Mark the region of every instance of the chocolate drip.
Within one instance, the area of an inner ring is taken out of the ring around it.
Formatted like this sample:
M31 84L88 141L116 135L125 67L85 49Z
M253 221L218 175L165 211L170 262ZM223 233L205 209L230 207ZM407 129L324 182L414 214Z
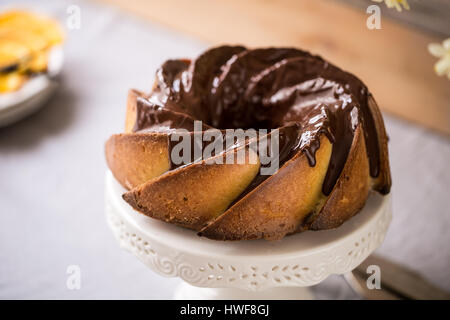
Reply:
M345 165L357 126L361 124L364 130L371 177L377 177L380 173L380 153L375 121L368 104L368 100L371 96L367 88L358 78L307 52L291 48L273 48L248 50L243 47L223 46L206 51L194 61L184 60L169 60L157 71L157 80L153 91L147 101L142 98L138 99L138 118L134 130L164 131L170 134L177 129L194 130L194 119L203 121L202 131L212 127L220 129L237 128L271 129L280 128L280 167L299 152L304 152L311 166L315 166L315 153L320 147L320 136L324 133L333 144L332 154L322 190L325 195L330 194ZM267 176L258 175L240 198L265 180ZM389 190L389 186L384 186L379 190Z
M134 128L133 129L134 132L141 131L168 132L172 132L178 129L184 129L188 131L194 131L194 123L195 119L186 114L170 110L153 103L142 97L138 97L136 106L137 112L137 116ZM212 128L202 121L201 130L206 130Z

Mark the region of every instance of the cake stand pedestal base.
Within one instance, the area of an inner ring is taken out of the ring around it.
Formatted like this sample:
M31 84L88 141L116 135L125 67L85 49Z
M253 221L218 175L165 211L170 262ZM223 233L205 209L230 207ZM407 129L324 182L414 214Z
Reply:
M121 197L125 191L108 171L106 177L106 213L108 223L121 247L129 251L155 272L167 277L179 277L185 282L177 288L174 298L182 299L312 299L311 295L306 287L316 285L332 274L344 274L354 269L381 245L392 218L391 201L390 195L382 196L376 193L371 193L364 208L355 216L336 229L313 232L309 231L289 236L279 241L269 241L261 240L228 242L211 240L197 236L194 232L138 214Z
M176 300L311 300L315 298L308 287L280 287L263 290L260 291L250 292L244 289L228 288L207 288L195 287L183 281L175 290L173 298Z

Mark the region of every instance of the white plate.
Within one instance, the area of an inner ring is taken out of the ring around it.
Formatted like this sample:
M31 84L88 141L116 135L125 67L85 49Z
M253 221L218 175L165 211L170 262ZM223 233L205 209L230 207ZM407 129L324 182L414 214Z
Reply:
M47 74L34 77L29 80L17 91L5 94L0 94L0 127L2 127L13 123L31 114L36 111L46 103L54 93L58 85L57 81L55 77L61 72L63 61L63 51L61 46L57 46L50 51L50 55Z

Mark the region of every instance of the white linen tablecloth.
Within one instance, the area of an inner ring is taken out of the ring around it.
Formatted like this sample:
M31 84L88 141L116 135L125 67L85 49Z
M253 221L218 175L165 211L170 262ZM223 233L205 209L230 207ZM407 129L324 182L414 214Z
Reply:
M0 130L0 298L87 299L114 298L169 299L180 280L164 278L152 272L130 254L120 249L105 222L104 209L104 175L106 168L104 157L104 143L110 134L121 132L124 122L126 96L129 88L150 90L156 68L167 58L195 56L206 48L206 44L139 19L113 8L94 3L78 1L19 1L17 5L40 10L59 18L62 23L66 23L68 6L75 4L81 8L81 29L67 31L67 41L65 47L65 63L60 89L47 106L34 115L14 125ZM450 182L450 140L420 127L386 115L385 119L390 139L390 156L393 179L394 219L386 239L378 253L419 271L435 284L450 291L450 210L448 206ZM358 298L340 276L333 276L314 288L317 298ZM69 290L66 285L67 277L66 270L69 265L78 265L81 269L81 290Z

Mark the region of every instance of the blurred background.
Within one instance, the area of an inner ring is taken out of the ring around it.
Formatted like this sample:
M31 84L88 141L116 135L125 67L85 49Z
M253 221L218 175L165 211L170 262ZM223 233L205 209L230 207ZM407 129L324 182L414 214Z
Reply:
M397 10L369 0L251 0L247 1L229 0L154 1L136 0L68 1L20 0L13 3L0 1L0 10L23 9L45 14L59 21L65 32L64 61L61 73L55 79L57 89L44 107L24 119L0 129L0 298L24 299L169 299L180 280L159 277L130 254L120 249L106 224L104 213L104 143L111 134L123 131L126 97L129 87L149 92L158 66L168 58L194 57L211 45L227 43L255 46L294 46L319 54L342 68L355 74L366 83L383 111L388 135L393 184L394 218L385 241L376 253L418 272L437 287L450 291L450 207L447 203L450 186L450 79L436 74L434 66L439 59L428 52L429 43L441 43L450 36L450 4L447 0L408 1L411 10ZM360 299L341 276L332 276L313 289L317 297L323 299ZM80 266L82 287L75 291L67 287L67 268L72 265ZM380 7L381 29L369 29L367 20L374 12L366 12L371 4Z

